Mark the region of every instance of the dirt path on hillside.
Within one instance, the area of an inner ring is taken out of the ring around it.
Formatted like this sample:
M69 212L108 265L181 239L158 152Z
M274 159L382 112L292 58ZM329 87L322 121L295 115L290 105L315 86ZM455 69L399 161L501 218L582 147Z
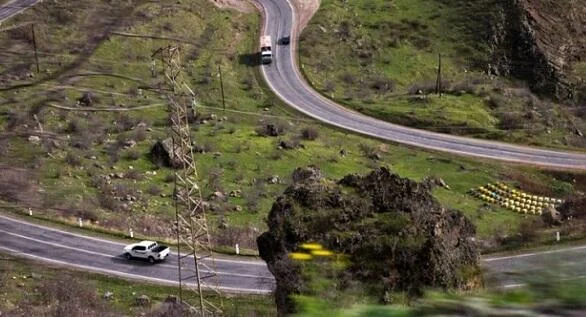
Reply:
M320 0L292 0L293 4L297 7L297 21L299 21L298 34L306 27L310 20L319 8L320 4Z

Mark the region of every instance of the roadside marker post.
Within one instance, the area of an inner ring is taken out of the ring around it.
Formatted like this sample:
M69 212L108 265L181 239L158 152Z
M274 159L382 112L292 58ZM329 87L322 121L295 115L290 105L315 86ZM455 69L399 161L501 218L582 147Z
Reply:
M129 229L129 234L130 238L134 238L134 236L132 228Z
M32 210L33 209L29 208L28 209L29 216L32 216Z
M558 230L556 233L556 241L558 241L559 243L560 239L560 233Z
M78 219L79 227L83 227L83 221L81 217L79 218Z
M235 244L235 251L236 255L239 255L239 244Z

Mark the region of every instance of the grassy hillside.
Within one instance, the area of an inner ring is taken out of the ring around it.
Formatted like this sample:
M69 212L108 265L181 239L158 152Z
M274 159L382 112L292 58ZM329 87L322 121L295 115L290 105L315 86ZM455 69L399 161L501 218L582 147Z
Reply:
M94 274L54 267L39 267L39 263L20 259L0 253L0 285L4 291L0 293L0 312L9 316L176 316L163 305L169 295L177 296L178 288L144 283L129 282L121 279ZM224 313L226 317L235 316L247 316L251 317L274 316L276 312L272 305L272 299L268 296L242 296L234 297L227 295L223 300ZM151 302L146 305L137 305L137 298L142 295L147 295ZM184 298L195 305L195 295L190 292L184 290ZM215 304L219 303L218 299L211 296L206 298ZM109 300L104 297L107 293L111 293Z
M304 74L316 89L326 96L363 113L396 123L442 132L542 146L584 148L584 139L576 132L586 130L586 121L577 108L565 107L534 96L523 83L486 75L490 59L488 47L480 40L488 35L491 0L460 1L456 0L395 0L351 1L323 0L319 10L301 36L300 59ZM440 98L435 93L440 53L442 57L442 84L444 95Z
M478 226L480 236L516 231L524 217L492 206L486 206L464 194L468 189L499 180L511 182L532 192L563 197L575 190L571 175L563 179L532 168L474 160L418 150L365 138L323 126L290 110L277 100L261 83L257 68L251 66L259 22L258 14L219 9L204 0L161 5L147 1L113 4L108 1L45 1L2 25L8 27L34 21L39 54L40 74L35 69L30 25L0 33L0 195L3 204L32 209L48 218L74 220L81 217L94 225L126 232L129 227L145 235L167 237L171 235L169 223L173 218L172 191L172 170L153 164L148 153L156 141L167 136L166 97L154 89L163 82L161 63L156 59L153 77L151 56L157 48L181 42L185 73L197 95L199 117L193 125L194 139L201 152L196 154L200 184L205 198L210 204L208 210L216 243L229 246L238 243L244 248L256 248L255 238L266 226L264 221L272 203L290 182L290 175L295 167L315 164L334 179L355 172L363 173L378 165L389 165L397 174L419 180L429 175L444 178L452 190L437 189L435 195L443 204L466 212ZM226 99L226 111L222 108L217 65L221 65ZM269 123L285 132L277 137L263 136ZM483 123L490 114L478 113L478 122ZM225 198L212 198L214 192L222 192ZM429 53L429 60L421 65L431 65L433 53Z

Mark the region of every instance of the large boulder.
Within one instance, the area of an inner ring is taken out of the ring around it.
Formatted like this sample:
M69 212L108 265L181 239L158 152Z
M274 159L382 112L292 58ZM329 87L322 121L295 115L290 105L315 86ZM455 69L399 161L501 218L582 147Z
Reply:
M191 155L187 155L190 153L183 153L181 148L176 144L174 149L174 144L172 138L168 138L164 140L158 140L153 146L150 153L152 162L157 165L169 167L174 168L182 168L185 166L184 162L182 158L184 157L191 160Z
M443 209L430 192L429 186L395 175L385 168L380 168L367 175L348 175L337 183L323 179L318 169L314 167L306 169L296 169L293 179L297 181L286 190L273 205L268 218L268 230L257 239L260 255L267 263L276 280L275 298L280 316L295 312L295 306L289 295L303 293L307 283L301 276L301 268L288 257L288 253L295 251L300 243L316 240L329 249L349 255L350 264L343 274L354 280L370 285L369 289L376 289L378 293L372 294L381 298L389 291L405 291L417 297L425 287L454 288L461 289L467 287L478 271L479 254L473 240L475 229L472 223L459 211Z

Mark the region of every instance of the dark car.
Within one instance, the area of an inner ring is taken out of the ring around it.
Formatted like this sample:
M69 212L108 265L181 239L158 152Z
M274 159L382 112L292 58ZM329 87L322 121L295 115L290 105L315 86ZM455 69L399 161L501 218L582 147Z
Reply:
M280 44L282 45L286 45L290 44L290 36L285 36L280 39Z

